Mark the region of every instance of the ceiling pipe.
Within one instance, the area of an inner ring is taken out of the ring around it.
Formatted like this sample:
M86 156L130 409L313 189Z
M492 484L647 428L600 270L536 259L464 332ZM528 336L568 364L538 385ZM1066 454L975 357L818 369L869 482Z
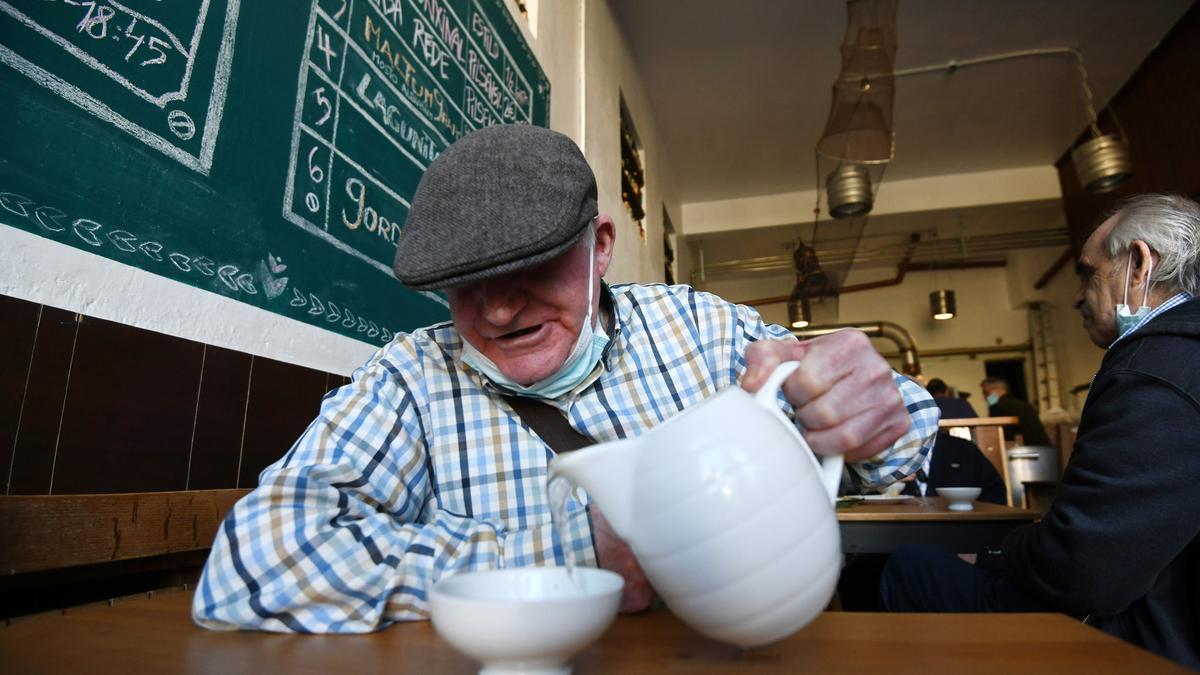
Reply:
M1028 342L1007 345L995 345L971 347L963 347L929 350L922 350L921 355L926 358L937 358L955 356L969 356L973 358L980 355L1027 353L1032 352L1032 345ZM902 352L885 352L880 354L886 359L893 359L902 357Z
M1120 133L1116 134L1104 134L1100 129L1089 80L1082 53L1074 46L1030 49L960 60L952 60L944 64L925 66L893 71L890 77L897 78L934 72L953 74L963 67L1021 58L1047 56L1069 56L1073 58L1079 74L1085 109L1092 138L1070 150L1081 187L1087 192L1095 194L1107 192L1128 180L1133 173L1127 138L1114 112L1110 109L1110 117Z
M953 59L945 63L929 65L897 70L892 73L893 77L897 78L934 72L943 72L947 74L953 74L961 68L1006 60L1042 56L1072 56L1078 63L1082 63L1082 53L1074 47L1052 47L1050 48L1036 48L989 55L959 60ZM1089 90L1084 93L1090 96Z
M908 271L962 270L1006 267L1007 263L1003 261L980 261L978 262L931 263L910 263L906 265L898 265L896 276L890 279L843 286L838 289L838 295L899 285L903 282ZM739 301L738 304L757 306L786 302L790 296L772 296Z
M1027 231L1001 235L972 236L959 240L922 240L911 258L914 262L911 271L921 269L916 265L940 265L939 269L945 269L947 264L993 263L1009 252L1048 247L1065 247L1070 245L1070 236L1066 228L1058 230ZM880 246L828 248L818 251L822 265L834 268L868 265L873 263L895 265L907 255L910 245L906 242ZM794 268L792 253L785 254L730 260L708 264L704 271L709 275L779 274ZM692 277L698 278L699 269L692 269ZM822 244L832 244L840 240L824 240ZM963 246L968 248L967 259L964 259ZM873 235L864 235L865 240Z
M915 250L916 245L920 239L920 233L913 233L903 258L897 266L897 276L891 280L885 280L852 286L845 286L837 289L837 294L890 286L899 284L903 281ZM765 302L750 301L737 304L755 305L770 304L777 301L773 298L764 298ZM791 296L784 296L783 301L787 301Z
M921 373L921 369L917 347L910 333L898 324L885 321L870 322L822 325L791 329L792 334L803 340L833 333L847 328L861 331L868 336L889 339L898 346L902 363L902 373L917 378Z

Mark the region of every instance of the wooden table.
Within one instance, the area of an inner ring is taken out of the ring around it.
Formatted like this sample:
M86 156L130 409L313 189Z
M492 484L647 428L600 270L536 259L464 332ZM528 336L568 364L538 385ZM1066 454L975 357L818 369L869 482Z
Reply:
M1041 515L1035 511L975 501L974 510L963 512L950 511L945 500L937 497L915 497L899 504L879 504L868 502L856 502L838 507L837 514L841 531L843 553L888 553L904 543L924 543L947 546L957 552L975 552L986 546L998 546L1007 532L1016 527L1036 520Z
M603 637L574 659L575 673L691 673L700 672L817 673L840 672L900 674L942 672L1003 673L1177 673L1188 672L1166 660L1059 614L975 615L826 613L792 637L765 648L746 651L701 638L664 609L618 618ZM71 675L113 673L321 673L475 673L478 666L451 650L426 621L400 624L374 634L355 636L309 636L207 631L192 624L189 612L191 593L179 592L17 620L0 629L0 670L8 674L67 673Z

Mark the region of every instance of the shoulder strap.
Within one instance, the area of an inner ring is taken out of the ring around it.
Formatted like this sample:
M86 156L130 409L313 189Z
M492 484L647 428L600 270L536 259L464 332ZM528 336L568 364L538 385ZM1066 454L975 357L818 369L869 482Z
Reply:
M595 442L572 427L562 413L552 406L532 398L516 396L502 396L518 414L551 448L557 455L591 445Z

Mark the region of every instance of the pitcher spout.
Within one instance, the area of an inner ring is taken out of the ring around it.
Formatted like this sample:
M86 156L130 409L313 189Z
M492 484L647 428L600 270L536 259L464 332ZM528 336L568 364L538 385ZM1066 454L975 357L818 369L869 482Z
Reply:
M583 488L588 494L589 498L604 515L617 535L627 541L633 530L633 495L638 443L633 438L601 443L571 452L555 456L549 464L549 479L562 476L574 485Z

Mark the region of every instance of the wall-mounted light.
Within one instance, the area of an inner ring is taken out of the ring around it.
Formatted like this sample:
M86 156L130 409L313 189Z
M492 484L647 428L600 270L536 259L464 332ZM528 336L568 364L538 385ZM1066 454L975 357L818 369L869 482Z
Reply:
M934 320L948 320L954 318L957 312L956 307L955 291L947 289L939 289L930 293L930 307L931 315Z

